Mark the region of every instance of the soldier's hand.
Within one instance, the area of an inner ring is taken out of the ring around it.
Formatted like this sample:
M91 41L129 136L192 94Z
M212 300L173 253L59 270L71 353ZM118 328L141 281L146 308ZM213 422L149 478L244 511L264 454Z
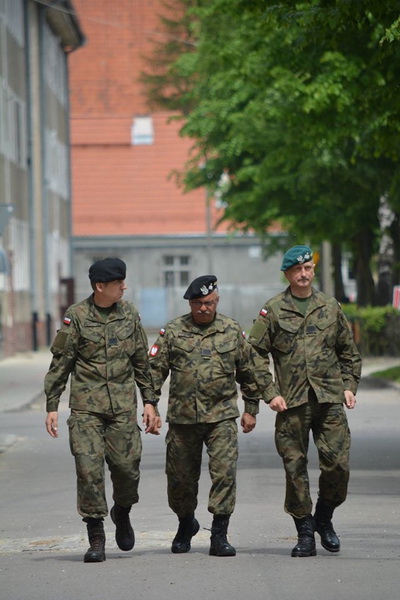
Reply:
M244 412L241 418L241 423L243 433L247 433L252 432L256 425L256 417L248 413Z
M287 409L287 407L285 399L281 396L277 396L269 402L269 406L273 411L278 412L282 412Z
M150 433L155 435L159 435L162 423L161 417L157 415L154 406L147 403L144 407L143 419L143 423L145 427L145 434Z
M160 430L162 426L162 420L160 416L157 416L156 419L155 429L152 433L155 435L160 435Z
M345 390L344 392L345 400L345 404L348 409L352 409L355 408L356 400L355 395L349 390Z
M45 420L46 428L47 432L49 433L51 437L56 438L58 437L58 412L56 411L52 411L47 413L46 422Z

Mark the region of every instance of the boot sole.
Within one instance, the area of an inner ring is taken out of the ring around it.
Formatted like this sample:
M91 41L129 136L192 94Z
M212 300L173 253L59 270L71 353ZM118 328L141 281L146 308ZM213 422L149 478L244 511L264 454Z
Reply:
M106 561L106 558L105 553L102 557L96 558L88 558L84 557L84 562L87 563L97 563Z
M227 557L232 557L236 556L236 550L235 552L225 553L226 554L218 553L210 549L209 554L210 556Z
M338 553L340 551L340 547L338 548L331 548L326 545L322 543L322 541L321 540L321 544L323 548L329 552L334 553Z
M315 557L317 554L316 550L309 553L293 553L292 552L291 557Z

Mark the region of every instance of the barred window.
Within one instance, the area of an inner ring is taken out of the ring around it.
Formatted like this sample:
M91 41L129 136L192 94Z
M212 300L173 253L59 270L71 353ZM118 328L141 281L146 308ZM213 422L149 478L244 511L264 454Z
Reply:
M190 256L184 255L165 255L163 258L163 266L162 275L164 287L172 287L185 286L189 285L190 279Z

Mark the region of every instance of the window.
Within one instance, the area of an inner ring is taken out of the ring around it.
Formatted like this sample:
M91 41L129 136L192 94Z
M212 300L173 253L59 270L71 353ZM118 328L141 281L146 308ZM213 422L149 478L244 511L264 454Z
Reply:
M248 250L248 254L250 258L262 258L262 251L261 246L250 246Z
M132 145L149 145L153 144L154 138L153 124L152 117L148 116L134 118L132 126L131 135L131 141Z
M190 273L189 269L190 263L190 257L185 255L183 256L165 255L163 258L163 283L165 287L189 286L190 280Z
M0 76L0 152L4 154L8 159L22 168L26 168L27 153L26 120L26 105L14 92Z

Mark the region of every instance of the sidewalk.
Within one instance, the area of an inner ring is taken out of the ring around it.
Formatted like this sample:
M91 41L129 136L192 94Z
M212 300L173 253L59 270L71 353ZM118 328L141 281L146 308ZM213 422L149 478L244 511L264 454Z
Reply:
M0 361L0 413L19 410L29 407L34 402L38 402L43 395L43 411L45 411L45 403L43 389L43 381L51 360L51 352L46 348L35 352L22 353ZM373 373L400 364L400 357L364 358L363 365L362 378L364 379ZM0 433L0 453L15 441L15 436Z
M34 352L29 352L17 354L9 358L0 360L0 413L19 410L29 407L34 402L43 397L43 411L45 411L43 384L44 377L49 367L51 359L51 354L48 348ZM0 433L0 453L4 451L16 441L17 437L14 434Z
M45 349L35 352L20 353L6 359L0 360L0 413L15 410L21 409L28 406L43 393L43 381L50 364L51 356L49 349Z

